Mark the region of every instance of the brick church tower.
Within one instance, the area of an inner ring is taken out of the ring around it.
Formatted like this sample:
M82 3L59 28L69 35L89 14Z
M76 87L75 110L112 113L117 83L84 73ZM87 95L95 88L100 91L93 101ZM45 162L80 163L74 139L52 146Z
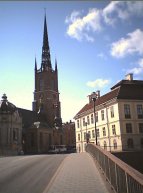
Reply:
M43 41L42 52L42 58L41 65L40 69L37 69L37 65L36 58L35 59L35 89L34 94L33 111L35 111L39 113L40 121L46 122L50 127L56 127L54 126L60 127L62 124L61 114L61 110L59 98L58 83L58 75L57 62L55 59L55 69L52 68L51 60L50 55L50 51L48 39L48 34L47 27L46 16L45 14L44 25Z

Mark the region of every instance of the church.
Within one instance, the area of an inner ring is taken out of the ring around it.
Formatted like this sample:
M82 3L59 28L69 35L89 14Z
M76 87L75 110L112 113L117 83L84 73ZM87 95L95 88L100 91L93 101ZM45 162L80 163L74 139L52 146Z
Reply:
M5 121L5 124L0 124L0 154L5 151L12 155L12 151L16 154L23 150L25 154L34 154L47 153L53 145L64 145L72 147L75 146L75 129L74 122L70 122L65 124L62 123L61 112L61 107L59 99L58 80L58 70L57 61L55 58L55 65L53 70L50 53L50 48L48 38L48 32L47 27L46 14L45 13L44 22L43 39L41 64L39 68L35 57L35 79L34 100L32 104L32 111L26 109L18 108L12 104L14 107L14 112L17 112L18 119L14 119L13 123L14 127L12 129L9 124ZM7 116L7 120L11 119L8 116L11 116L11 111L8 110L6 115L5 111L4 104L11 104L7 99L7 96L4 94L1 101L0 110L0 123L4 120L3 116ZM16 132L14 131L16 127Z
M25 143L24 148L25 152L30 153L46 153L52 145L62 145L64 142L64 133L62 128L61 109L59 98L58 83L58 71L57 62L55 59L55 68L53 69L51 61L50 50L48 38L48 32L47 27L46 16L45 14L44 23L43 41L42 52L42 59L40 68L38 68L37 62L35 57L35 85L33 107L33 115L35 111L36 115L37 113L36 121L34 121L30 127L26 130L25 135L23 135L24 145Z

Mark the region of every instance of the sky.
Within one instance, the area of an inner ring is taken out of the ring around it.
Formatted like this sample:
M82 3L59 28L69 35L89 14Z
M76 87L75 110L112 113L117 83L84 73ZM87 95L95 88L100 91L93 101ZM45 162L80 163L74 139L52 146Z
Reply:
M57 59L60 97L62 118L64 122L72 120L76 114L88 101L88 95L95 91L100 90L101 96L109 92L111 87L121 80L125 79L125 75L129 73L133 73L134 79L143 80L143 1L20 1L0 1L0 98L5 92L9 101L18 107L32 110L32 106L34 87L34 72L35 56L37 59L38 66L40 69L41 61L44 21L45 8L47 17L48 35L53 69L55 65L55 58Z

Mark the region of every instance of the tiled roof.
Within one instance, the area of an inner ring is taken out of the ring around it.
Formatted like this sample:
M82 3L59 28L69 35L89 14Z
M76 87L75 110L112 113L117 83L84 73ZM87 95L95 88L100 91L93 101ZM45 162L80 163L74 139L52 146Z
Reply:
M115 89L108 93L98 98L95 103L95 106L97 106L113 99L117 97L118 96L119 88L118 88L116 89ZM94 103L92 102L87 104L75 115L75 117L80 114L89 110L93 108Z
M127 80L123 80L119 82L111 88L111 91L106 94L102 96L97 99L95 105L97 106L101 104L103 104L115 98L120 99L138 100L143 100L143 81L137 80L133 80L131 81ZM75 118L79 115L91 109L93 109L93 102L87 104L75 115L74 119Z

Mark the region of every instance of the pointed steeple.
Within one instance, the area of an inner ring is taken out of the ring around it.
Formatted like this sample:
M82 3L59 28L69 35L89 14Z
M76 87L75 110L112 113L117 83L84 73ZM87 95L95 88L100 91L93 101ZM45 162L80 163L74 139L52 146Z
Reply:
M45 13L44 26L43 40L42 53L42 59L41 68L42 70L45 69L47 68L45 67L52 68L51 63L50 55L50 51L48 37L47 24L46 19L46 15Z
M37 65L36 56L35 59L35 70L37 73Z
M55 71L57 71L57 59L55 59Z

